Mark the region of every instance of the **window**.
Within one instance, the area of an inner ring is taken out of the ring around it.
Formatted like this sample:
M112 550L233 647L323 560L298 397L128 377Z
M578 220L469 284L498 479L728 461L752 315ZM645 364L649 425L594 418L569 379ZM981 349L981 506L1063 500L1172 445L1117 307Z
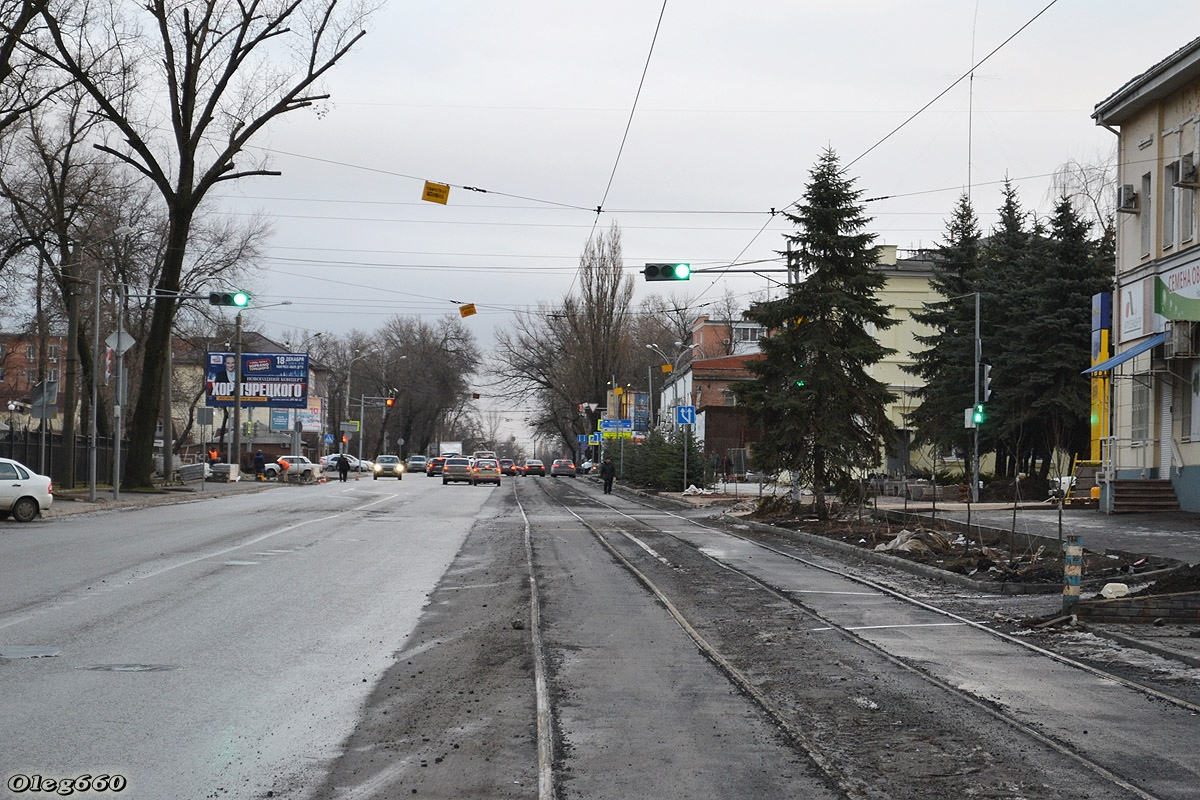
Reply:
M34 344L26 344L26 351L25 360L28 362L34 362L36 359L36 350Z
M59 382L59 369L51 369L47 370L46 379L48 381Z
M1151 399L1149 374L1142 374L1134 377L1132 389L1132 410L1131 439L1136 443L1150 441L1150 409Z
M1142 176L1140 197L1141 207L1139 211L1141 219L1141 247L1143 255L1149 255L1152 250L1152 237L1153 233L1151 192L1152 185L1151 174L1147 173Z
M722 391L724 406L737 406L737 398L735 392L729 388Z
M1196 231L1196 216L1195 211L1196 193L1195 189L1187 187L1181 187L1178 192L1179 198L1179 229L1180 241L1185 243L1194 240ZM1182 173L1187 165L1195 165L1196 163L1194 154L1187 154L1183 160L1185 167L1181 167L1181 178L1185 181L1193 177ZM1195 172L1195 167L1193 166L1191 171Z
M47 348L48 356L49 360L53 362L58 361L60 354L60 346L56 344L49 344Z
M1164 169L1163 192L1162 243L1164 249L1173 247L1175 243L1175 225L1176 191L1175 183L1179 181L1179 162L1173 162L1166 165Z
M0 344L0 359L6 357L7 353L7 344Z

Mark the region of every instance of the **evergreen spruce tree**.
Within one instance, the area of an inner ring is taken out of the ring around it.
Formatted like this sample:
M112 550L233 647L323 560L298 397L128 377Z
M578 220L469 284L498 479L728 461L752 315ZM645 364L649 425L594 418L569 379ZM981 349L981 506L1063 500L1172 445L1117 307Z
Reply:
M1029 399L1030 431L1037 434L1031 443L1033 457L1038 460L1038 475L1048 477L1053 456L1059 449L1070 455L1085 452L1090 441L1090 379L1081 373L1090 365L1091 339L1091 297L1112 288L1111 264L1102 258L1104 243L1089 238L1090 224L1080 218L1069 198L1060 198L1049 223L1048 238L1037 243L1038 263L1035 306L1020 332L1018 349L1030 357L1023 359L1024 382Z
M855 472L878 465L882 447L894 432L885 411L893 397L885 385L871 376L868 369L893 351L880 344L874 334L894 325L889 309L876 297L886 278L874 268L879 257L874 235L865 231L869 221L858 202L861 192L842 172L835 152L826 149L811 172L809 184L800 204L784 214L799 230L786 236L804 276L783 298L756 304L747 315L770 332L762 344L765 359L747 364L757 378L735 388L740 402L746 406L749 421L761 431L753 453L759 467L771 471L788 470L810 480L815 495L815 512L820 520L829 518L823 490L830 485L841 492L849 491Z
M991 365L992 395L986 405L987 421L979 428L980 452L997 451L997 473L1012 476L1028 452L1030 437L1027 427L1031 420L1033 396L1027 386L1025 373L1036 354L1027 352L1027 342L1018 343L1021 330L1040 306L1036 284L1040 282L1036 256L1031 251L1032 234L1027 227L1027 214L1022 208L1011 182L1005 181L998 222L983 245L977 287L981 294L981 362Z
M963 427L963 413L975 403L975 293L980 260L981 236L976 215L968 195L962 194L946 227L945 243L933 253L933 275L929 285L941 298L926 304L912 315L914 320L932 329L931 333L914 337L926 349L912 354L913 364L907 370L922 379L923 385L914 392L920 403L906 421L916 429L915 444L932 444L940 452L972 452L971 433Z

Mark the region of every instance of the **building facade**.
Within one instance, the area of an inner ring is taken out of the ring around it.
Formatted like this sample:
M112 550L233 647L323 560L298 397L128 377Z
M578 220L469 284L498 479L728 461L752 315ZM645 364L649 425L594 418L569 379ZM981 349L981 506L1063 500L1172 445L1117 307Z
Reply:
M1182 509L1200 512L1200 257L1197 241L1197 167L1200 162L1200 42L1199 38L1133 79L1095 107L1093 120L1118 136L1116 290L1112 304L1113 355L1090 369L1095 380L1109 379L1111 430L1101 449L1101 506L1111 508L1112 481L1136 478L1170 480Z

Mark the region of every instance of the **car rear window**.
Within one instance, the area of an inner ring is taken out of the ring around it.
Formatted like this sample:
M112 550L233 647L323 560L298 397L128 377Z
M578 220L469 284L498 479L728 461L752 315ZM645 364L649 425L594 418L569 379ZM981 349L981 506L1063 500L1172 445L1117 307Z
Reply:
M470 463L469 459L463 458L448 458L445 462L446 465L451 465L458 466L469 465Z
M498 466L498 464L496 461L487 459L481 459L477 462L477 466L484 468L494 468Z

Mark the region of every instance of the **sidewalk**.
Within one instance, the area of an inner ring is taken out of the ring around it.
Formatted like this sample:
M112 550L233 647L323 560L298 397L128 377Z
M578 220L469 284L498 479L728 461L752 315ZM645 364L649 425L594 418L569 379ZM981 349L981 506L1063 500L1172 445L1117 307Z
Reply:
M151 490L122 491L118 499L114 501L111 490L97 491L95 502L89 501L89 489L85 487L67 490L56 488L54 492L54 502L44 518L51 519L96 511L170 504L223 497L235 494L263 491L289 485L276 482L259 482L252 480L244 480L236 482L218 481L195 482L180 486L162 487Z

